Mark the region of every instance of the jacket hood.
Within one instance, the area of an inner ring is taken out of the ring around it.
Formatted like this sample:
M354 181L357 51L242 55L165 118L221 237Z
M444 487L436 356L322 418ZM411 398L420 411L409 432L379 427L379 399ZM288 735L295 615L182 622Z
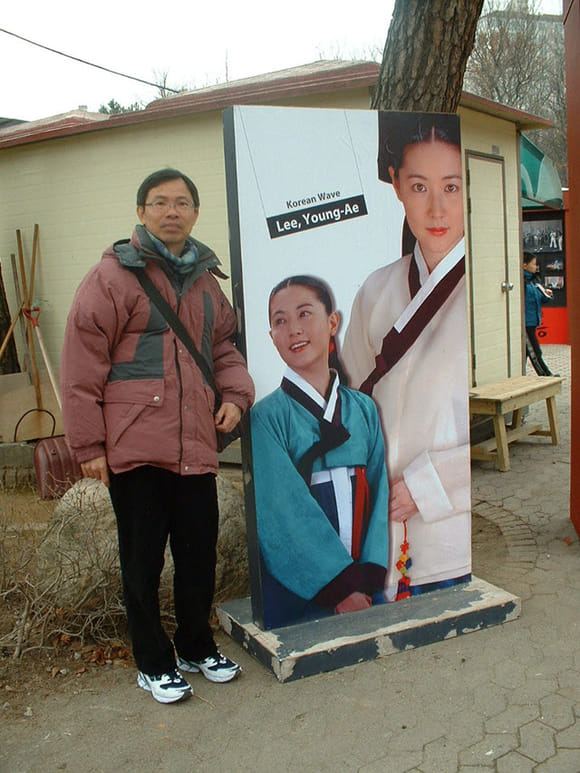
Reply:
M129 269L145 267L148 260L163 261L165 260L156 250L145 227L141 225L137 225L130 240L124 239L116 242L106 251L105 255L110 252L118 259L121 265ZM189 238L197 249L199 257L194 272L198 277L203 271L207 270L223 279L228 279L227 275L218 268L222 264L210 247L190 236Z

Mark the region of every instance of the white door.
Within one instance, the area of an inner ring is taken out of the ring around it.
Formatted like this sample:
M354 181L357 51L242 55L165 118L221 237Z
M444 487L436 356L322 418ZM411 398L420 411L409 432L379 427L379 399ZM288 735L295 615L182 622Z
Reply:
M508 273L504 166L503 159L467 151L466 155L470 269L469 277L470 282L472 375L473 385L480 385L505 379L511 376L509 309L512 286Z

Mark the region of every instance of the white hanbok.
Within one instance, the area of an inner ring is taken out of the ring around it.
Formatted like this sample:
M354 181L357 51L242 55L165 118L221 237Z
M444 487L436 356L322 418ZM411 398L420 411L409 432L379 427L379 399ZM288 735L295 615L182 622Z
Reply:
M465 279L464 275L412 345L390 371L375 384L372 395L378 407L386 442L387 470L391 483L402 475L419 512L407 520L411 587L457 578L471 573L469 412L468 407L468 353ZM465 256L463 239L430 274L417 244L414 255L419 272L420 289L412 300L409 286L409 268L413 255L408 255L369 276L355 298L341 356L351 387L358 388L373 370L385 336L394 325L399 332L441 280ZM392 600L401 575L396 567L404 534L402 523L390 522L390 552L386 595Z

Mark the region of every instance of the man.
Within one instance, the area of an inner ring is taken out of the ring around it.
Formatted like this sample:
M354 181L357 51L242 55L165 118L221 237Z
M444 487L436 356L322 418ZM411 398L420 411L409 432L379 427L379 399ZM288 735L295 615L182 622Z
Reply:
M199 217L199 194L193 182L178 170L164 169L147 176L137 192L137 214L140 221L131 239L114 243L82 282L75 296L66 329L61 368L64 422L67 436L85 476L102 480L109 488L117 520L121 568L128 622L140 685L162 703L172 703L193 693L177 669L202 673L213 682L232 680L242 669L218 652L209 623L215 576L218 511L215 475L217 471L216 432L230 433L254 399L254 388L243 359L232 342L237 328L234 312L215 279L220 262L210 248L189 236ZM214 416L214 394L186 347L141 286L134 269L143 269L184 325L200 353L210 364L223 402ZM168 537L175 565L174 588L177 628L172 643L161 626L158 595L159 584Z

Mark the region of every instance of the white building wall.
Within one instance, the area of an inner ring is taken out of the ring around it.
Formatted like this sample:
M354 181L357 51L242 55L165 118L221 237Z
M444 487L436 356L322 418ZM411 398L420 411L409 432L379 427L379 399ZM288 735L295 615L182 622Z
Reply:
M59 138L3 150L0 154L0 260L11 311L17 311L9 254L16 253L16 229L22 229L27 267L29 271L34 223L40 224L40 242L34 295L41 307L40 323L51 361L57 366L68 311L76 288L91 266L97 262L106 246L118 239L129 237L136 222L135 195L140 182L150 171L167 166L175 166L191 176L200 189L202 211L194 235L213 247L229 273L229 255L221 110ZM512 295L510 318L512 361L521 362L521 309L519 292L520 218L519 208L518 139L515 124L470 110L461 109L463 148L489 153L497 151L505 160L510 272L516 287ZM369 103L368 88L277 102L297 106L366 109ZM476 342L477 356L484 359L497 342L492 330ZM475 281L486 282L485 274L474 265Z
M139 183L153 170L167 166L176 166L191 176L200 188L201 209L195 236L211 245L227 265L229 261L221 113L213 112L188 118L73 136L6 150L0 154L0 207L3 214L0 230L0 252L2 271L11 309L17 309L9 254L17 253L16 228L22 231L27 269L30 273L34 223L38 223L40 240L33 296L41 307L40 324L52 363L57 364L68 311L76 288L91 266L97 262L105 248L115 240L130 236L137 221L135 197Z

